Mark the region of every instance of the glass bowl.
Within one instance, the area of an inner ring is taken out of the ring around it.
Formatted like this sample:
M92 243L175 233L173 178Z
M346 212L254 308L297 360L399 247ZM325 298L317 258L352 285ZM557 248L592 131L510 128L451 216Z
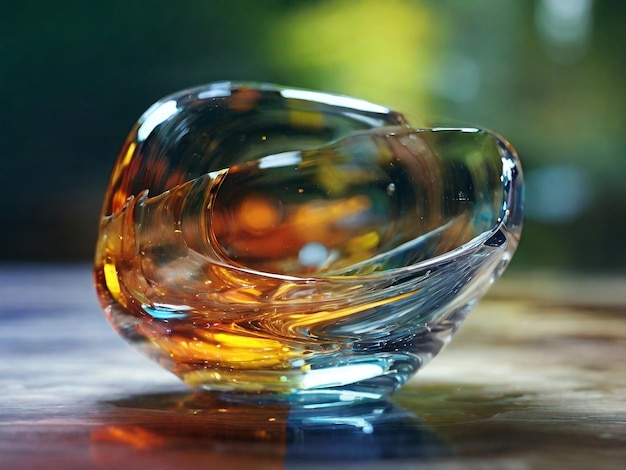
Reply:
M95 259L96 287L106 316L120 335L190 385L219 391L238 399L316 403L378 399L393 392L440 352L478 300L504 270L517 246L521 232L523 183L520 163L512 147L495 133L475 128L441 128L413 129L402 114L362 100L325 93L266 85L222 82L179 92L155 103L132 128L114 168L104 202Z

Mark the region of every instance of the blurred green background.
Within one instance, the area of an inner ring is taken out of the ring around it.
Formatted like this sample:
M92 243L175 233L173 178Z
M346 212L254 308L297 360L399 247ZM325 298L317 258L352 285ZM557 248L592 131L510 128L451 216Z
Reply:
M100 205L116 155L135 120L156 100L176 90L216 80L262 81L347 94L392 106L408 114L414 124L474 125L494 129L509 139L521 155L527 182L527 214L524 235L512 267L626 272L626 85L626 27L626 2L618 0L329 0L97 1L32 1L2 2L0 14L0 262L90 260L95 243Z

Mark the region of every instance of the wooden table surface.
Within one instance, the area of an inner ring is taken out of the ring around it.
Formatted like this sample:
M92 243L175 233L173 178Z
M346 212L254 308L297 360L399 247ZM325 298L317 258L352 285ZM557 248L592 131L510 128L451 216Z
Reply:
M414 468L419 465L435 469L626 468L626 278L567 278L535 273L505 277L471 315L452 344L389 401L335 410L301 411L278 406L260 408L223 402L218 397L186 388L177 379L124 344L108 326L96 302L89 266L7 266L0 268L0 469L144 468L161 469L212 468L340 468L345 469Z

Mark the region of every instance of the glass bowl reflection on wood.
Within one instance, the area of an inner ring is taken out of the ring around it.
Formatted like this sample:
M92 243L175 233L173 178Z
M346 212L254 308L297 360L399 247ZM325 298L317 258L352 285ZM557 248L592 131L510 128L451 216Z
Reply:
M216 83L177 93L154 104L133 127L114 168L104 204L95 261L95 276L99 299L111 324L128 341L189 384L257 399L319 402L378 398L395 391L442 349L475 303L506 267L520 239L522 210L522 177L519 161L510 144L491 132L473 128L413 129L400 113L362 100L316 92L252 84Z

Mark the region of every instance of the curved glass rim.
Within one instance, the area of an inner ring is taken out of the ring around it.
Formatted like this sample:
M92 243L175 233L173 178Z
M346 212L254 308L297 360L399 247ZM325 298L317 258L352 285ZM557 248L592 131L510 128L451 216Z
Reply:
M139 119L133 130L136 134L149 118L151 113L162 104L187 97L200 99L225 98L231 95L232 91L242 88L248 88L263 91L274 91L279 93L285 98L343 107L356 108L374 114L398 113L392 109L368 101L330 92L322 92L261 82L232 81L224 80L196 86L170 94L156 101ZM375 280L385 277L402 275L414 271L427 270L446 263L460 254L477 249L504 227L510 216L507 209L510 205L511 192L503 180L503 194L501 211L496 225L454 249L431 258L409 265L361 274L336 274L305 276L299 276L262 271L236 264L229 264L226 259L212 259L211 264L251 275L300 283L305 284L322 281L344 283L360 280ZM466 133L485 132L498 141L501 157L515 162L517 158L516 154L509 151L506 140L496 133L490 130L472 126L444 126L411 128L407 123L408 132L441 131L458 131ZM385 256L388 251L377 256Z
M325 281L336 282L352 282L356 280L375 280L380 278L400 275L414 271L427 270L441 264L443 264L465 252L479 248L506 225L506 220L503 219L489 231L480 234L463 244L454 249L431 258L412 264L405 266L363 274L335 274L312 276L299 276L261 271L239 265L233 265L221 260L212 260L212 264L222 267L244 273L268 278L285 280L305 284L315 282L321 282Z
M483 245L499 231L503 229L510 217L510 203L512 195L511 188L515 175L509 181L503 180L502 184L503 192L502 203L497 223L490 230L483 232L461 245L451 250L436 256L410 265L362 274L333 274L332 272L327 275L300 276L262 271L237 264L229 264L227 260L233 262L227 258L223 260L211 260L215 265L231 269L240 272L273 279L287 280L304 284L323 281L339 283L346 283L358 280L376 280L381 278L402 275L414 271L427 270L446 263L460 254L477 249ZM501 159L511 161L519 171L519 165L515 162L518 158L514 151L510 152L508 143L502 136L490 130L476 127L446 127L441 126L431 128L423 127L412 129L407 129L408 132L441 131L457 131L469 133L485 132L495 139L498 144ZM385 257L391 250L376 256ZM503 177L505 173L503 164L501 173ZM351 270L350 265L345 270ZM405 243L411 243L414 239Z

